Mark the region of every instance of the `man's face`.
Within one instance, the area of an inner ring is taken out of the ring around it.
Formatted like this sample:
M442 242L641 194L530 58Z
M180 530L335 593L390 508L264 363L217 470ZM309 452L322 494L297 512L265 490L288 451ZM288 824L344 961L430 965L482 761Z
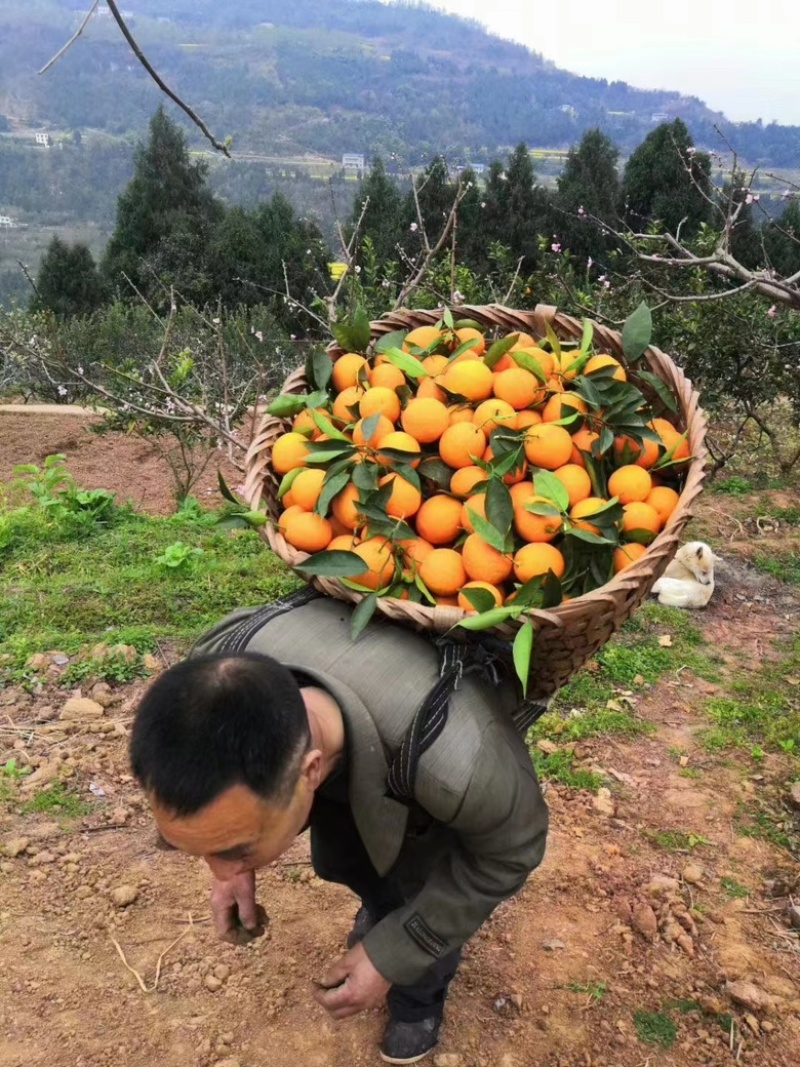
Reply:
M205 859L217 879L226 880L244 872L264 867L279 858L289 847L307 822L318 782L312 768L306 767L305 762L291 799L284 806L260 797L243 784L232 785L197 813L186 816L179 816L161 807L151 797L151 805L159 831L168 843L185 852Z

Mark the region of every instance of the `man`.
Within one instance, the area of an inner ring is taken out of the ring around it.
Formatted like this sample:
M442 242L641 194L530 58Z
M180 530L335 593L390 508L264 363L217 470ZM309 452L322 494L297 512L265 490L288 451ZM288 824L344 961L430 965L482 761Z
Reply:
M436 1045L447 988L458 966L461 947L501 902L518 891L544 854L548 815L526 748L514 723L520 695L512 672L496 673L489 657L480 676L450 648L441 674L438 650L429 638L385 621L372 621L355 643L350 637L352 608L307 589L272 606L235 612L197 642L188 659L167 671L153 683L138 709L131 740L132 766L149 797L159 831L170 845L205 859L212 872L211 908L217 932L228 941L260 931L262 915L255 902L255 871L278 859L306 827L310 827L312 861L318 877L349 886L362 901L345 953L324 974L314 997L338 1020L388 1000L389 1016L380 1051L386 1063L416 1063Z

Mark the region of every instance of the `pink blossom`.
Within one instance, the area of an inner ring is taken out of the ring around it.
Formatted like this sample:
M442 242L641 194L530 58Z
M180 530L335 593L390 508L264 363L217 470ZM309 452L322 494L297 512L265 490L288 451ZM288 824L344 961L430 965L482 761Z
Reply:
M767 312L768 317L773 318L777 315L777 305L772 305Z
M593 258L590 256L587 261L587 269L590 269L593 265Z
M578 212L577 212L580 217L584 217L586 214L584 207L582 205L578 207Z
M555 253L561 253L561 244L557 242L553 242L551 245L551 250Z

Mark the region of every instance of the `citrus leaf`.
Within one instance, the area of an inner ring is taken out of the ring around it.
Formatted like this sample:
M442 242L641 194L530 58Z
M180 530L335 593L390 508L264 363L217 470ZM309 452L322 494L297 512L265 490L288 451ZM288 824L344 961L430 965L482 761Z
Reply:
M601 431L599 439L597 443L600 454L604 454L613 446L614 438L614 434L610 428L606 425L604 425Z
M325 466L329 463L347 456L351 456L355 454L355 450L351 446L347 447L343 445L340 449L336 449L332 447L318 452L308 454L306 458L306 466ZM324 441L323 444L328 444Z
M516 351L511 353L511 357L517 365L528 371L535 376L538 381L542 384L546 384L547 378L539 361L535 357L524 351Z
M460 621L457 625L465 629L475 631L479 631L491 628L518 614L518 609L514 607L500 607L474 616L469 615Z
M242 502L236 497L229 487L221 471L218 468L218 485L221 495L230 502L238 505Z
M554 354L558 357L560 361L562 351L560 341L549 321L545 321L546 335L548 341Z
M640 358L652 340L652 314L647 304L643 301L624 323L622 334L623 351L629 363L633 363Z
M548 571L544 577L542 585L543 596L541 607L545 610L558 605L563 601L563 593L561 581L555 573L549 568Z
M317 351L312 354L310 362L311 379L315 387L320 390L325 389L331 379L333 368L333 362L325 351Z
M564 531L567 536L574 537L591 544L607 546L611 542L610 539L576 527L571 526Z
M414 583L416 587L430 604L436 606L436 600L420 577L418 573L415 573L414 578Z
M400 369L404 374L414 378L423 378L428 376L428 372L422 365L419 359L415 356L405 352L399 348L391 348L383 352L384 357L391 363Z
M460 319L455 321L455 328L458 329L466 328L483 330L483 325L473 319Z
M580 347L581 355L589 353L594 333L594 328L591 320L584 318L583 321L583 332Z
M467 512L474 528L475 532L485 541L499 552L506 553L510 551L507 534L499 530L491 523L478 514L472 508L467 508Z
M401 348L406 336L406 331L399 330L387 333L378 340L375 345L375 353L384 353L388 350L394 348Z
M549 517L561 516L562 510L554 504L542 501L533 501L523 504L523 510L527 511L533 514Z
M288 472L283 477L278 490L278 499L282 499L289 490L294 481L304 468L300 467L296 467Z
M289 417L298 413L306 408L308 399L307 395L293 394L282 394L275 398L267 408L267 413L279 418L284 418Z
M340 550L325 550L312 555L301 564L297 564L293 568L305 574L332 577L351 577L363 573L369 569L366 561L353 552Z
M351 639L355 642L367 625L375 613L378 603L378 598L376 593L371 593L360 601L353 612L351 620Z
M420 478L416 470L408 464L402 464L394 468L398 476L402 477L406 481L421 493L422 489Z
M453 330L454 328L454 322L451 310L446 308L443 313L442 320L443 323L448 329Z
M512 650L515 669L523 689L523 695L527 694L530 664L534 635L533 625L530 621L526 621L515 636Z
M311 408L329 405L330 399L326 390L317 390L303 398L306 403L306 407Z
M369 317L365 309L359 306L355 310L350 321L332 324L331 329L340 347L347 352L362 353L367 349L371 339L371 329Z
M311 409L311 415L313 420L322 433L327 434L332 440L349 441L346 435L339 430L323 415L315 409Z
M625 530L625 540L632 541L646 546L652 543L652 542L658 534L646 529Z
M407 464L410 460L413 461L420 457L420 453L402 449L388 448L380 448L379 455L382 460L389 460L383 464L389 466L393 466L397 463L402 463Z
M519 338L519 334L517 332L493 343L484 357L483 362L489 369L493 369L496 364L517 342Z
M513 519L514 506L509 490L503 481L498 478L490 478L486 491L485 510L488 521L505 536L510 529Z
M255 528L266 525L270 518L265 513L254 511L249 511L237 516L240 518L249 526Z
M377 467L373 464L360 463L356 465L353 470L352 481L360 491L368 492L376 489L378 484L378 474Z
M462 591L464 596L470 603L475 611L481 613L491 610L496 606L496 601L494 596L489 590L480 588L464 588Z
M315 512L323 517L327 515L332 501L346 486L350 481L350 471L342 471L331 474L330 470L324 478L322 488L315 508Z
M479 339L475 338L471 338L459 345L448 358L448 363L453 363L461 354L474 348L479 344Z
M436 458L430 458L422 461L419 466L418 470L421 476L442 488L449 489L450 484L454 471L443 460Z
M361 432L365 441L369 443L376 431L382 414L378 412L364 419L361 428Z
M533 483L536 494L555 504L562 512L569 510L569 494L563 483L553 474L547 471L541 471L534 476Z

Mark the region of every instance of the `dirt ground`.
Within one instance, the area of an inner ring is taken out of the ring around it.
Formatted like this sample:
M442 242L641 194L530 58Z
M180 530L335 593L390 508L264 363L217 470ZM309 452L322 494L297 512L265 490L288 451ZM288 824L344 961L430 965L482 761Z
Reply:
M796 1067L800 1060L800 951L784 919L788 896L800 897L800 872L788 853L764 840L738 835L734 816L740 802L771 794L785 767L770 756L756 774L733 761L709 757L698 741L701 701L717 688L678 666L661 681L628 695L636 714L656 730L645 738L596 737L577 745L581 766L603 768L614 786L609 797L552 786L547 791L552 828L546 860L517 898L502 906L466 948L465 960L453 985L435 1067L718 1067L739 1062L761 1067ZM0 765L14 752L38 758L43 780L53 765L98 806L93 814L68 824L46 815L0 815L0 1067L320 1067L365 1067L379 1062L376 1049L384 1021L380 1010L337 1025L311 1000L312 982L342 947L357 905L350 893L314 878L302 838L279 864L259 875L259 897L272 919L266 936L243 949L217 943L207 917L208 874L202 862L158 849L153 826L126 763L126 733L142 682L115 690L102 718L88 723L58 719L68 694L50 685L35 697L13 688L0 691ZM144 443L124 438L96 438L75 418L0 414L0 483L17 462L39 462L53 450L67 453L69 469L84 486L109 488L154 513L172 507L166 467ZM772 639L795 628L800 602L778 583L742 583L740 570L730 563L712 603L697 621L732 666L769 657ZM669 1013L677 1025L677 1039L668 1049L637 1036L636 1012ZM706 840L706 847L684 852L657 848L647 835L677 828ZM702 780L682 776L674 750L683 750L688 766L703 769ZM747 898L725 892L723 877L749 890ZM217 472L210 471L197 495L212 495Z

